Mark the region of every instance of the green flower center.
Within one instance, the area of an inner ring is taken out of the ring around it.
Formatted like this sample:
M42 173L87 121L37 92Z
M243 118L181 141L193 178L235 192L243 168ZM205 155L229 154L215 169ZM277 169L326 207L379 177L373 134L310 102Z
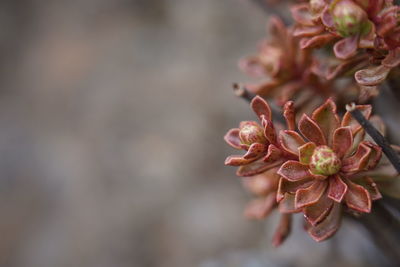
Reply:
M333 150L327 146L318 146L314 151L311 157L311 161L309 166L311 171L315 174L327 176L332 175L338 172L341 168L341 161Z

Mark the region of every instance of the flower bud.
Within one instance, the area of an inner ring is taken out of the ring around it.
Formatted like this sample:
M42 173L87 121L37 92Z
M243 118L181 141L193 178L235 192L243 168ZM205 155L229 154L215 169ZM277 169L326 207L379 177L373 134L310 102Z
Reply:
M264 135L264 131L262 127L255 122L251 121L246 121L241 123L240 128L239 136L242 143L246 145L250 145L254 143L264 143L267 141Z
M366 13L360 6L349 0L343 0L333 5L332 13L335 27L339 34L343 37L348 37L359 33L363 36L369 32L371 26L369 22L368 17Z
M341 161L333 150L327 146L318 146L314 151L312 156L311 157L310 165L309 165L311 172L315 174L327 176L332 175L338 172L341 168Z

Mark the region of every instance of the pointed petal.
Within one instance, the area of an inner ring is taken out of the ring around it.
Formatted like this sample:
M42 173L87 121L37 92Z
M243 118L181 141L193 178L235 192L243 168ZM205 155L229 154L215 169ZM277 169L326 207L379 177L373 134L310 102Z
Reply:
M351 128L353 135L359 131L362 127L353 117L350 112L347 111L343 117L341 126L348 126ZM369 119L371 115L372 111L372 107L369 105L358 105L357 104L356 109L358 109L366 119Z
M282 162L281 160L277 161L269 162L264 162L262 158L260 159L245 165L240 166L237 171L236 174L237 176L246 177L255 175L263 172L268 170L281 164Z
M283 108L283 115L286 121L287 127L290 130L294 130L296 129L295 114L294 102L293 101L290 101L286 102Z
M301 211L301 209L296 208L295 205L295 195L286 193L284 197L279 203L279 211L282 213L296 213Z
M272 144L268 146L268 149L267 154L263 159L263 161L266 163L271 163L276 161L280 159L282 153L280 149L275 146L275 145Z
M309 142L303 145L304 146L299 147L299 160L301 164L307 165L310 163L311 157L316 147L315 143L311 142Z
M239 149L241 149L241 142L239 136L240 129L236 128L229 130L224 137L224 139L226 142L227 143L234 148Z
M225 161L225 165L234 166L240 166L245 165L251 163L251 162L256 160L255 158L251 159L246 159L242 157L244 156L238 155L234 155L227 157Z
M368 213L371 211L371 198L369 192L363 187L352 182L347 179L346 182L348 186L348 191L344 198L345 202L349 208L356 210L356 211Z
M291 225L292 219L291 214L282 214L280 218L279 224L277 229L275 231L272 241L273 246L275 247L279 247L285 240L290 233L291 229Z
M339 158L341 158L352 148L353 142L353 136L350 127L341 127L337 129L336 129L334 133L333 140L333 149Z
M304 189L301 189L296 192L295 199L295 207L297 208L301 208L314 204L319 201L319 200L325 191L326 187L328 186L328 182L325 180L315 180L313 184L309 187Z
M361 142L355 154L349 158L345 158L342 162L342 166L341 171L345 172L346 173L350 173L359 171L364 170L366 169L368 165L371 152L371 148L363 142Z
M283 178L280 178L278 188L276 196L277 202L279 202L282 200L286 193L295 194L297 190L309 187L314 181L310 178L294 182L291 182Z
M343 39L335 43L333 49L336 57L340 59L347 59L355 55L358 47L359 36L358 35L354 35Z
M329 180L328 197L335 201L339 203L341 202L347 191L348 186L342 180L338 175L334 175L329 178Z
M267 120L271 120L272 119L271 110L268 104L264 99L259 96L257 96L252 99L251 104L250 104L253 110L259 118L261 121L261 115L264 115Z
M336 203L335 203L331 209L327 217L321 222L315 226L307 230L309 234L315 241L320 242L325 240L332 236L339 229L341 220L341 205Z
M327 141L328 145L331 145L332 140L333 136L333 132L339 127L340 123L339 117L338 117L336 109L336 105L330 97L326 102L314 111L312 115L312 119L317 123L324 134L325 138Z
M259 158L263 156L267 150L267 146L264 144L257 143L253 143L249 148L247 152L243 157L245 159L255 159Z
M280 168L277 173L286 179L290 181L296 181L303 180L307 178L312 178L312 175L310 174L309 167L305 165L304 165L297 161L290 160L286 162L280 167Z
M327 217L334 203L331 199L327 197L327 194L323 194L318 202L312 205L305 207L303 211L306 219L313 227Z
M297 132L288 130L284 130L279 132L279 140L282 147L286 152L292 155L296 156L299 154L298 150L300 146L304 145L305 141L304 140Z
M355 73L355 78L357 82L358 83L362 85L368 86L372 86L377 85L383 82L386 78L391 69L383 65L378 65L380 66L372 67L368 67L370 68L360 70Z
M314 142L317 146L322 145L326 145L326 140L324 136L320 127L310 118L305 114L304 113L301 119L300 119L298 127L303 136L305 136L309 141Z
M249 203L245 209L244 213L247 218L252 219L262 219L269 215L270 213L277 204L275 200L275 198L274 194L269 194L267 197L263 198L256 199L249 202Z

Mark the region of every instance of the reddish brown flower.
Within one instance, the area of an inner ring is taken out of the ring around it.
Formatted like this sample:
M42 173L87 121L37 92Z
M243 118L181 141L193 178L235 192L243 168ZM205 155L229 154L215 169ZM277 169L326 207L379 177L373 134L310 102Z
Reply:
M296 133L296 142L292 142L292 147L288 152L298 155L298 159L286 161L278 171L281 176L277 197L278 201L290 202L292 209L302 211L310 225L308 232L316 241L322 241L334 234L340 225L341 211L343 204L348 208L358 212L371 212L371 201L381 197L372 178L362 175L367 171L375 168L381 157L381 148L373 143L364 140L364 133L360 125L347 112L341 121L336 113L336 106L330 98L324 104L314 111L311 117L304 115L299 122L298 127L305 139ZM356 106L368 119L371 113L371 106ZM283 143L288 143L287 136L289 132L294 137L295 132L285 131L280 136Z

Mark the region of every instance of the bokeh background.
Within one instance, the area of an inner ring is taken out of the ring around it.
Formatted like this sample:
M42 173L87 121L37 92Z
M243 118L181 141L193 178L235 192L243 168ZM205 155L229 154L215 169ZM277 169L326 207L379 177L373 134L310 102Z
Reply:
M255 51L256 43L265 34L267 14L247 0L1 0L0 6L0 266L58 267L77 266L100 267L157 266L199 266L203 267L244 266L379 266L380 257L363 228L347 221L334 239L318 245L303 232L300 220L294 225L293 234L281 248L273 249L270 244L271 232L278 222L275 216L261 222L248 221L242 217L242 211L249 197L234 174L234 169L223 166L224 158L233 152L223 141L222 137L229 128L236 126L239 121L253 119L253 115L245 102L232 95L231 83L248 79L235 67L239 58Z

